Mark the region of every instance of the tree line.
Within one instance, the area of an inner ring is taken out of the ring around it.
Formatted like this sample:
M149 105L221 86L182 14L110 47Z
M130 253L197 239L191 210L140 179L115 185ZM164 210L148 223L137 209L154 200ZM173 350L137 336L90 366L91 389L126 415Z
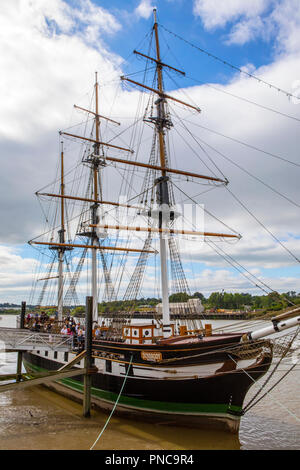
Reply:
M170 295L169 302L186 302L190 299L199 298L206 309L225 309L240 310L248 306L253 310L261 309L268 310L280 310L295 304L300 304L300 294L293 291L280 294L277 292L272 292L266 295L254 295L247 293L229 293L224 291L211 293L209 297L205 297L202 293L196 292L192 295L183 292ZM138 309L142 307L148 307L155 308L157 304L161 302L160 298L143 298L133 300L120 300L109 302L103 302L98 304L98 310L100 314L109 313L115 311L129 311L133 309ZM79 306L72 311L75 313L82 313L86 310L84 306Z

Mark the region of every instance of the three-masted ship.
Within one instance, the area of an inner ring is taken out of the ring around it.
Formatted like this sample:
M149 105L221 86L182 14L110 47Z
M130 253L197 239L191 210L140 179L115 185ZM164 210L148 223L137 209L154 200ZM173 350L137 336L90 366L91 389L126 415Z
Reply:
M81 163L88 169L89 177L86 192L82 195L69 195L66 190L63 146L60 157L60 189L58 193L40 193L39 195L57 202L60 208L60 222L57 233L53 232L49 241L31 240L31 244L49 248L57 263L58 294L57 301L58 321L63 321L66 284L66 265L74 250L91 253L89 285L91 289L85 293L93 297L93 320L99 327L100 334L93 340L93 361L98 370L92 377L92 402L103 409L111 411L123 386L116 411L129 417L194 426L200 425L238 432L245 396L250 387L267 372L272 361L272 344L260 334L251 335L246 332L216 333L204 326L187 307L178 321L171 317L169 263L178 292L186 291L187 285L176 240L176 236L239 238L238 233L220 233L176 228L176 220L181 217L176 204L172 183L172 177L203 181L218 185L228 185L226 178L202 175L172 166L167 139L173 125L167 102L175 102L198 113L201 109L165 93L163 77L164 69L184 73L161 60L158 27L155 10L153 28L156 56L152 57L140 51L133 51L155 69L154 86L149 86L122 75L121 80L148 91L152 101L142 123L153 128L152 145L148 161L132 158L133 150L115 143L102 141L100 122L117 125L116 120L100 115L97 76L94 90L95 106L93 110L76 106L94 122L89 136L61 131L61 138L71 139L87 145ZM141 288L147 262L153 256L159 256L161 304L162 315L154 317L150 322L135 321L132 314L134 307L124 312L114 312L107 318L98 316L99 285L104 283L107 300L116 300L114 272L106 257L107 253L131 254L138 258L124 297L134 302ZM138 203L131 200L120 202L107 200L103 194L104 183L109 185L106 175L108 164L130 171L137 170L144 176ZM77 355L76 351L68 353L30 351L23 354L24 365L30 374L59 369ZM67 236L66 223L66 206L68 202L85 204L74 240ZM51 387L60 392L77 399L82 396L84 379L80 376L54 382ZM107 222L106 214L115 210L119 215L121 210L134 211L145 224L139 225ZM144 239L142 248L129 246L128 241L132 235ZM158 251L152 246L154 237L158 238ZM71 289L78 281L77 270ZM102 273L102 281L99 275L99 259ZM110 151L118 151L118 156L112 156ZM79 368L84 366L82 361L75 366ZM82 255L77 264L82 267Z

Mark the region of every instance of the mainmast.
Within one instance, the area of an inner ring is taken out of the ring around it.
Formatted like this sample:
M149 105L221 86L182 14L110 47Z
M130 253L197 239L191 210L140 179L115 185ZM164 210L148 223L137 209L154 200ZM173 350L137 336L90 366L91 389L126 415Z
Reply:
M166 67L177 72L185 76L184 72L173 67L161 61L160 49L156 11L154 7L154 24L153 28L155 39L156 57L151 57L134 49L134 53L142 57L155 63L157 76L157 88L153 88L121 75L121 79L138 86L139 86L159 96L155 102L156 110L156 116L150 116L148 120L154 124L158 142L160 165L147 164L136 161L133 162L114 158L106 158L109 160L130 165L134 165L160 171L162 175L155 180L158 210L147 212L148 216L153 217L158 217L158 228L160 248L161 282L162 298L163 332L164 337L169 337L172 333L170 322L169 294L167 243L166 235L174 232L170 227L170 223L176 216L169 193L169 173L173 173L207 180L226 185L228 184L228 180L188 172L170 168L166 153L165 130L171 128L172 124L166 111L166 104L167 100L171 100L184 106L192 109L197 112L201 112L199 107L189 104L175 97L165 93L163 83L163 68ZM219 236L222 234L212 233L206 233L212 236ZM205 236L205 232L197 234ZM237 234L232 237L240 238Z
M158 32L156 13L156 9L154 9L154 28L156 47L156 57L157 83L158 89L161 95L155 102L156 105L157 115L155 123L158 135L160 162L162 168L166 168L165 141L165 132L164 130L166 126L165 111L165 103L162 75L162 70ZM164 336L170 336L172 332L170 325L169 292L168 277L167 247L165 234L161 231L159 232L160 252L161 276L162 304L162 309L163 331ZM160 230L167 227L170 215L169 209L170 205L168 183L169 178L166 174L166 170L161 170L161 177L156 180L157 188L157 202L160 209L159 214L159 221L158 225Z

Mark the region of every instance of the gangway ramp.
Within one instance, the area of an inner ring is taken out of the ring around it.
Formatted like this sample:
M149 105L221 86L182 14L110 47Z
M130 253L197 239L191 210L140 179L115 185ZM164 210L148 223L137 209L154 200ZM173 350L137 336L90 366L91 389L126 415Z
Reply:
M72 336L67 335L30 331L29 329L7 328L0 328L0 350L8 352L13 351L30 351L34 350L45 351L58 351L67 352L72 350Z
M0 386L0 393L12 390L20 390L30 386L41 385L45 384L52 381L56 381L67 378L83 375L89 371L85 368L77 368L79 369L62 371L61 372L57 371L46 374L40 375L31 379L27 379L23 381L19 382L15 382Z
M83 350L75 357L71 359L68 363L64 365L56 371L49 371L46 373L38 374L31 378L27 378L26 374L22 374L21 380L0 386L0 393L12 390L21 390L28 387L38 385L43 385L49 382L54 381L58 381L67 378L73 377L77 377L81 375L90 374L96 373L98 369L94 366L88 369L86 368L74 368L74 365L81 361L86 355L86 350ZM11 380L17 378L17 374L0 375L0 381Z

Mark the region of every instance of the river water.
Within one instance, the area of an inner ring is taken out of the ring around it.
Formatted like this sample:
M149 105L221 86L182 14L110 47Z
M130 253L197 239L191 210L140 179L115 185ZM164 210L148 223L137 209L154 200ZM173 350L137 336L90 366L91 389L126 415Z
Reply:
M264 399L242 417L239 435L235 436L227 433L137 422L113 416L95 449L110 450L188 450L245 449L266 450L279 449L300 450L300 396L299 392L300 374L300 359L299 365ZM0 449L89 449L92 445L109 416L93 409L91 418L82 418L82 406L39 385L19 392L13 391L0 393ZM0 374L16 373L16 353L8 353L5 357L0 352ZM291 365L291 358L287 358L281 366L270 384L278 380ZM0 326L15 326L17 319L13 316L2 316ZM246 397L246 404L257 390L260 383L253 386ZM223 327L230 322L213 321L213 327Z

